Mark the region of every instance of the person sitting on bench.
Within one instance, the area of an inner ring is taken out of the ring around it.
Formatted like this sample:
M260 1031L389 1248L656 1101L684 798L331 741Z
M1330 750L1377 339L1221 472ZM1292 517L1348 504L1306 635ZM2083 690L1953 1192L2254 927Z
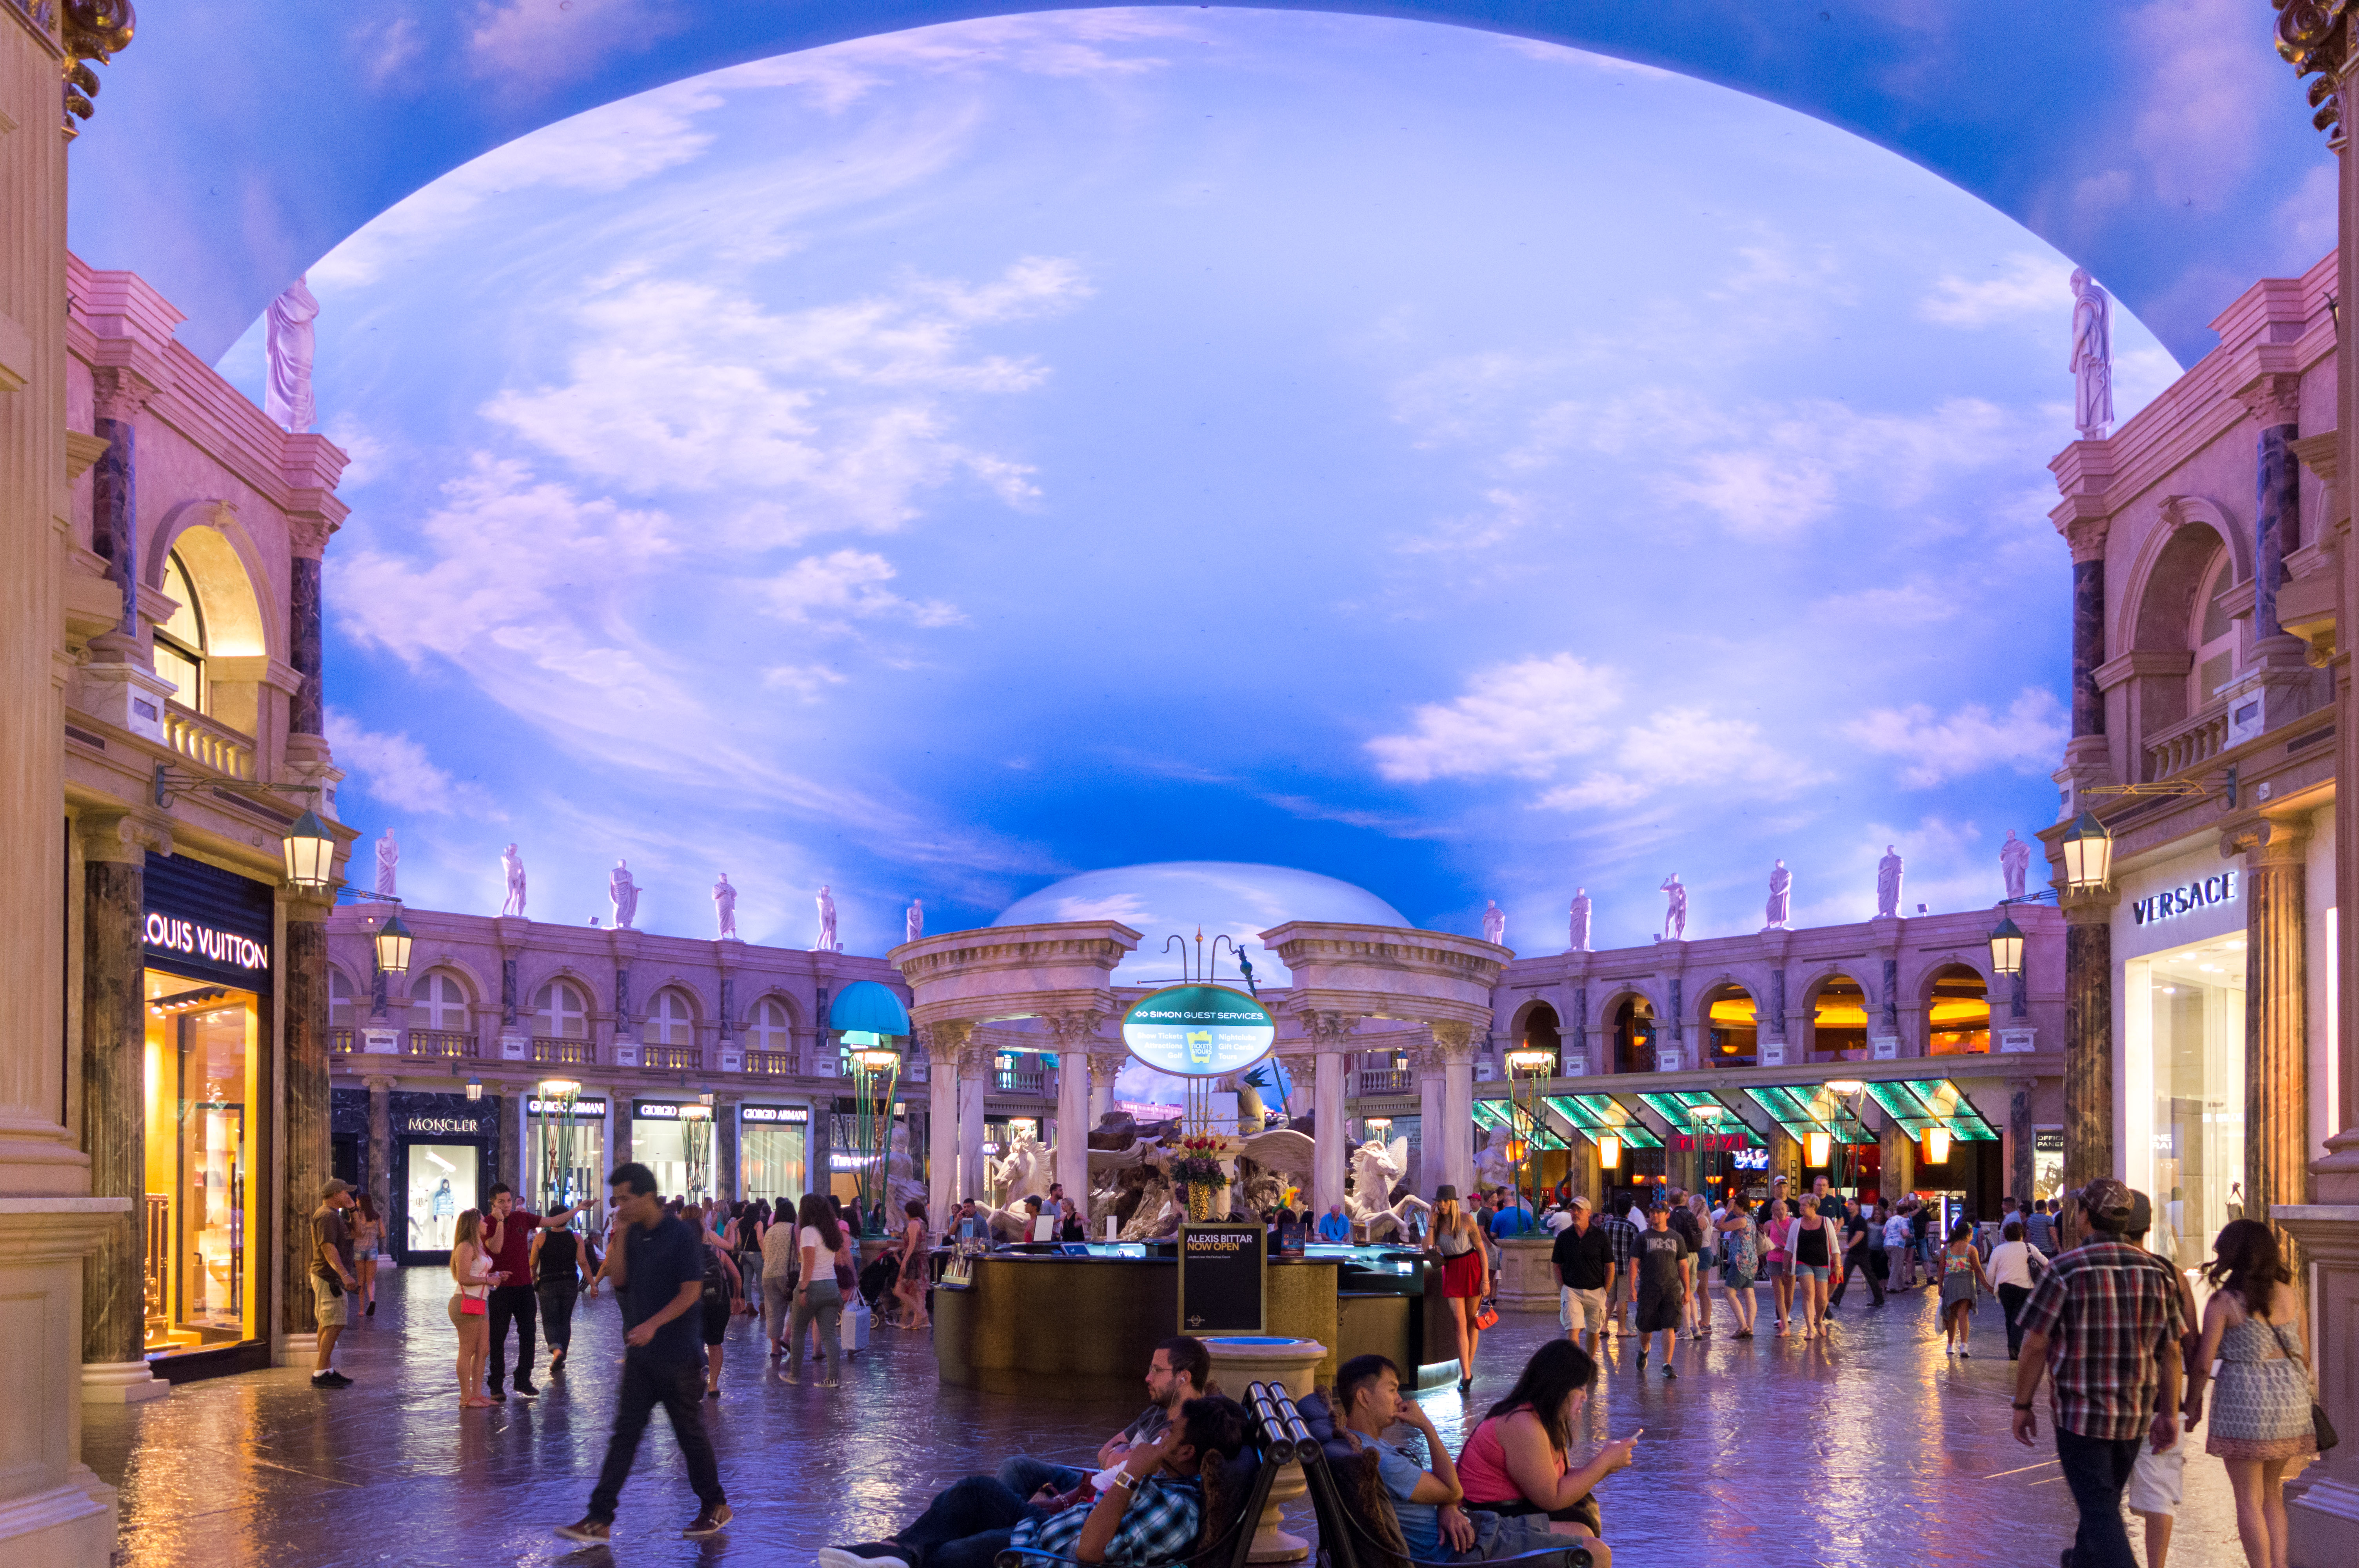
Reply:
M1610 1568L1611 1554L1603 1542L1577 1525L1554 1523L1541 1515L1511 1516L1462 1507L1462 1490L1448 1449L1421 1407L1402 1395L1399 1368L1385 1356L1370 1354L1353 1357L1341 1366L1332 1395L1340 1426L1377 1454L1377 1474L1411 1559L1430 1563L1471 1563L1498 1560L1539 1552L1586 1546L1596 1568ZM1406 1448L1385 1441L1383 1434L1397 1424L1408 1424L1422 1434L1434 1468L1423 1469Z
M1222 1391L1212 1376L1210 1352L1201 1340L1190 1336L1174 1336L1157 1344L1144 1380L1152 1403L1130 1424L1099 1449L1093 1469L1105 1473L1120 1463L1129 1449L1159 1434L1188 1400ZM1003 1461L997 1472L998 1480L1019 1498L1033 1500L1045 1487L1052 1495L1070 1492L1090 1475L1090 1470L1020 1454Z
M885 1541L821 1549L816 1560L824 1568L990 1568L1004 1549L1027 1548L1083 1563L1141 1568L1175 1562L1196 1548L1201 1532L1206 1498L1198 1477L1207 1459L1217 1453L1224 1463L1235 1460L1245 1445L1248 1423L1242 1405L1214 1395L1188 1401L1157 1437L1131 1447L1103 1491L1086 1482L1067 1497L1027 1502L990 1476L967 1477L937 1496L917 1520Z

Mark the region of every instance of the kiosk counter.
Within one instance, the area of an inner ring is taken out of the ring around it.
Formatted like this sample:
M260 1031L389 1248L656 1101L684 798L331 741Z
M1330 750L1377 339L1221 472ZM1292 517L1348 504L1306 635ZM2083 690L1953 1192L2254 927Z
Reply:
M1180 1331L1176 1243L1165 1241L1016 1246L948 1260L932 1295L935 1348L941 1379L953 1385L1035 1397L1125 1399L1136 1395L1156 1343ZM1456 1380L1455 1345L1437 1268L1425 1254L1381 1246L1313 1245L1298 1256L1272 1257L1266 1264L1264 1333L1314 1340L1331 1348L1316 1377L1330 1381L1341 1361L1361 1354L1381 1353L1415 1375L1419 1389L1443 1387Z

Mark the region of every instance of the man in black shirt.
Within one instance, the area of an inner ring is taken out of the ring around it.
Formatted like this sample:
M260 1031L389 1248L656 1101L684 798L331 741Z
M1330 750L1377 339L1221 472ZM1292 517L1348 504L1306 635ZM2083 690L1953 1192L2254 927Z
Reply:
M1829 1307L1838 1306L1853 1279L1864 1276L1872 1294L1871 1308L1885 1305L1885 1292L1879 1267L1884 1260L1871 1255L1871 1246L1881 1240L1881 1226L1869 1206L1857 1200L1845 1200L1845 1216L1842 1227L1844 1275L1829 1298Z
M1693 1268L1693 1258L1683 1238L1669 1227L1670 1208L1658 1199L1648 1213L1649 1228L1639 1235L1630 1267L1637 1307L1636 1325L1639 1338L1638 1367L1643 1375L1653 1334L1662 1333L1665 1343L1664 1378L1677 1378L1673 1364L1681 1314Z
M609 1270L628 1327L613 1434L586 1518L556 1532L570 1540L607 1542L619 1497L654 1405L664 1405L701 1508L682 1535L699 1540L723 1530L733 1516L721 1485L713 1451L701 1421L704 1384L700 1312L704 1285L703 1244L695 1227L666 1212L655 1195L656 1180L647 1165L631 1162L616 1168L609 1178L614 1223Z
M1607 1297L1615 1264L1614 1241L1602 1225L1594 1222L1589 1199L1576 1195L1571 1203L1571 1224L1557 1236L1552 1249L1551 1264L1559 1282L1562 1307L1560 1320L1569 1336L1594 1355L1600 1353L1607 1309Z

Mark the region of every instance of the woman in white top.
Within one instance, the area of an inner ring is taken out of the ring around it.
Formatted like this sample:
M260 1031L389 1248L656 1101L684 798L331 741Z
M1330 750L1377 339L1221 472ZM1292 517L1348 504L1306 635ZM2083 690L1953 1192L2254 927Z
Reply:
M2022 1331L2018 1325L2018 1314L2048 1263L2047 1257L2025 1238L2023 1223L2018 1219L2011 1219L2005 1225L2002 1242L1993 1249L1985 1271L2003 1306L2011 1362L2019 1358Z
M799 1383L799 1370L806 1325L814 1325L824 1352L827 1369L822 1387L838 1386L841 1348L839 1323L842 1299L837 1271L851 1242L837 1220L832 1206L818 1194L806 1194L800 1206L798 1247L799 1278L794 1292L788 1345L779 1380L791 1385Z
M1890 1271L1888 1290L1895 1293L1914 1289L1914 1230L1910 1216L1914 1200L1903 1200L1884 1222L1886 1252Z
M764 1228L760 1244L759 1293L764 1315L764 1331L771 1345L773 1359L783 1354L797 1271L797 1227L793 1211L781 1200L777 1217Z
M488 1346L488 1296L492 1287L506 1281L506 1274L493 1270L490 1256L481 1233L481 1217L476 1210L467 1209L456 1217L449 1267L456 1287L447 1308L458 1335L457 1375L462 1408L489 1407L498 1402L482 1394Z

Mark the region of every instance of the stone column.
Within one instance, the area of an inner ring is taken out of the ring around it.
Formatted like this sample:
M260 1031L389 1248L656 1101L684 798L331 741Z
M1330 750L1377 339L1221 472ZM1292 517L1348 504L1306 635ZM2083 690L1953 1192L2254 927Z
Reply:
M2116 1173L2114 1071L2111 920L2115 901L2111 895L2065 895L2066 922L2065 1185L2076 1188L2099 1176Z
M1092 1218L1087 1134L1096 1120L1090 1113L1091 1078L1089 1048L1103 1018L1100 1013L1082 1011L1055 1015L1049 1021L1056 1039L1058 1056L1056 1099L1055 1180L1065 1185L1067 1200L1076 1207L1087 1229Z
M2104 547L2109 530L2100 519L2093 527L2084 525L2067 534L2072 555L2072 603L2071 697L2071 739L2103 739L2106 733L2104 700L2095 672L2105 661L2104 626L2105 611Z
M1583 984L1573 988L1572 1022L1567 1050L1569 1076L1585 1076L1599 1069L1592 1060L1589 1022L1589 988Z
M1302 1022L1314 1047L1311 1065L1314 1143L1311 1199L1314 1213L1324 1216L1331 1206L1343 1203L1349 1141L1346 1119L1344 1066L1346 1041L1360 1021L1355 1016L1335 1011L1306 1014ZM1372 1199L1364 1193L1362 1200L1382 1203L1382 1194Z
M958 1063L972 1025L961 1023L939 1023L919 1027L929 1060L929 1193L931 1212L946 1228L959 1203L971 1195L961 1185L958 1161ZM1085 1086L1088 1073L1084 1063L1081 1076Z
M2243 399L2261 426L2257 440L2256 500L2254 522L2255 600L2252 632L2256 641L2282 635L2276 600L2285 576L2283 557L2300 546L2299 466L2290 448L2299 434L2298 421L2300 376L2279 371L2264 374L2243 391Z
M2033 1120L2037 1079L2016 1078L2008 1080L2007 1158L2007 1192L2018 1198L2030 1198L2034 1184L2036 1132Z
M86 813L77 823L83 858L80 1108L82 1149L89 1158L92 1195L126 1200L128 1212L100 1216L101 1245L82 1260L82 1379L84 1401L114 1402L144 1400L168 1392L144 1361L146 1318L145 1217L147 1119L142 933L145 856L151 846L169 852L169 837L130 815Z
M1419 1139L1417 1188L1420 1195L1430 1202L1435 1187L1444 1180L1443 1130L1445 1123L1444 1076L1440 1054L1430 1045L1416 1053L1412 1060L1419 1092Z
M1879 1181L1886 1203L1893 1203L1914 1186L1917 1143L1896 1121L1887 1125L1880 1140L1881 1168Z
M739 1127L738 1104L734 1097L726 1098L716 1095L713 1108L714 1195L725 1201L734 1201L740 1195Z
M379 1076L364 1080L369 1096L366 1175L368 1189L391 1231L392 1205L390 1100L394 1079Z
M985 1141L985 1098L993 1069L994 1054L990 1048L970 1038L958 1054L959 1099L957 1123L959 1183L963 1192L987 1199L986 1171L983 1145Z
M1093 1054L1090 1060L1091 1086L1091 1114L1093 1124L1114 1109L1117 1076L1126 1059L1125 1054Z
M1456 1185L1463 1200L1471 1202L1474 1193L1474 1171L1473 1152L1473 1059L1474 1047L1471 1024L1445 1021L1431 1025L1437 1054L1441 1064L1442 1093L1441 1181Z
M2244 896L2247 914L2245 1047L2245 1156L2244 1180L2248 1212L2268 1213L2277 1206L2310 1202L2306 987L2306 856L2310 836L2306 823L2269 820L2223 840L2223 850L2244 850ZM2290 1254L2291 1238L2282 1237L2299 1278L2299 1260Z
M1757 1039L1757 1063L1765 1066L1784 1066L1795 1059L1788 1043L1789 1039L1787 1020L1787 969L1781 965L1771 969L1767 1010L1756 1010L1760 1030Z
M330 993L325 921L332 906L329 901L284 894L281 906L284 913L284 952L277 977L283 1046L283 1074L277 1136L281 1147L284 1181L277 1208L280 1302L276 1326L283 1339L280 1364L299 1364L310 1356L317 1327L308 1273L310 1258L310 1220L332 1171L329 1028Z
M520 1092L511 1093L502 1085L485 1084L484 1103L491 1108L495 1118L496 1136L493 1180L507 1182L516 1190L518 1205L529 1207L534 1200L525 1168L524 1145L524 1122L527 1108L527 1094Z
M290 699L288 724L289 762L325 761L321 567L330 529L313 519L314 525L290 527L289 664L299 682Z

